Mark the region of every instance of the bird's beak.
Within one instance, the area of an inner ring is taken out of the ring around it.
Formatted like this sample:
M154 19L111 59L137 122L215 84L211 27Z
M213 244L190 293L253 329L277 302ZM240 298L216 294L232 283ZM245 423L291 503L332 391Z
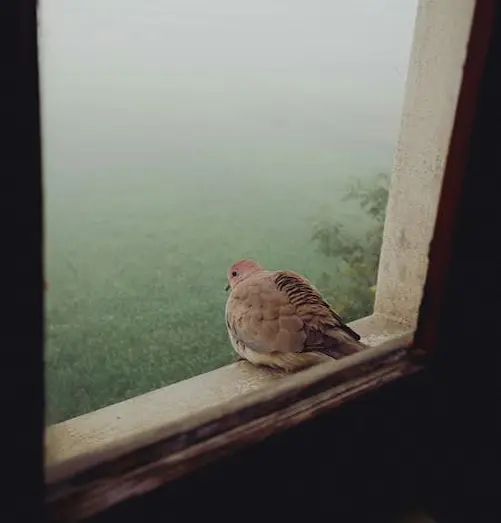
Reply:
M228 283L225 288L225 291L228 291L230 288L230 284Z

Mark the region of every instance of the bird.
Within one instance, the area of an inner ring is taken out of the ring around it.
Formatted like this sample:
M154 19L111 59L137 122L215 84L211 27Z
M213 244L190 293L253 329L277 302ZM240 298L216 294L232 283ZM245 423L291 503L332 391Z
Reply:
M319 353L337 359L357 353L368 347L360 341L361 336L343 322L342 318L328 303L314 286L301 274L288 270L271 271L251 259L243 259L231 265L227 272L227 284L226 289L231 291L226 301L225 318L229 340L239 360L246 360L255 365L274 368L287 372L293 372L312 365L319 362Z

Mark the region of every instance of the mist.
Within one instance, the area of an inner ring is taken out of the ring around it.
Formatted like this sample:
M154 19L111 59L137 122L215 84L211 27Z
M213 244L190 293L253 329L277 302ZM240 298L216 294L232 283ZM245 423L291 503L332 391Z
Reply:
M46 352L50 421L61 420L203 372L233 361L224 326L225 280L227 266L243 257L251 257L273 269L295 269L314 281L333 264L316 252L311 241L312 224L318 219L342 218L356 231L363 228L354 208L341 200L349 181L382 172L390 172L399 128L417 1L373 0L252 0L168 0L41 0L39 29L45 207L45 269L48 282Z

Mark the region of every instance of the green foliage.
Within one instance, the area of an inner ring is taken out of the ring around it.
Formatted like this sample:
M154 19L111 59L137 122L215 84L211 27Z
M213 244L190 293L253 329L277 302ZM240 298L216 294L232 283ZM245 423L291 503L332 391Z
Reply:
M344 200L356 201L369 222L365 232L360 238L352 232L348 232L345 224L339 221L332 223L318 223L312 238L317 244L318 250L325 256L337 260L332 273L324 272L318 282L318 287L347 322L370 314L373 308L374 296L388 195L389 176L381 173L368 182L357 181L351 185Z

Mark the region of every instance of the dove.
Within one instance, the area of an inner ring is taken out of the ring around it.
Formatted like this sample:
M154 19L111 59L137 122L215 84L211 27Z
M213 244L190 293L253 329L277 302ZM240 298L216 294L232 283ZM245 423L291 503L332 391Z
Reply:
M338 359L361 351L368 347L360 341L360 335L343 323L342 319L324 299L316 288L302 275L288 270L270 271L252 259L244 259L233 264L227 271L228 284L226 290L232 289L226 302L225 317L229 340L239 359L244 359L255 365L272 367L285 371L295 371L319 362L319 353Z

